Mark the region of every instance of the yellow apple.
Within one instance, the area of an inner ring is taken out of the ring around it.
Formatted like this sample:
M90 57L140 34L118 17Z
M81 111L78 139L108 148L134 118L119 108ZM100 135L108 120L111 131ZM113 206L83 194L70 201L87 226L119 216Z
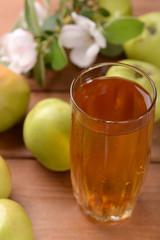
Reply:
M130 59L124 59L120 61L120 62L128 64L133 66L143 71L144 72L151 78L155 85L157 90L157 96L155 112L155 122L159 120L160 118L160 69L153 65L153 64L141 61ZM147 90L150 91L150 84L148 84L148 82L145 77L142 77L142 75L137 74L129 69L123 68L122 67L120 68L117 66L113 67L111 67L107 73L107 76L115 76L124 78L129 79L133 81L135 81Z
M0 199L0 239L3 240L33 240L33 231L32 224L27 214L23 208L16 202L12 200L6 199Z
M97 0L98 3L100 7L101 7L109 11L111 16L107 17L107 19L121 16L127 16L132 15L132 5L131 0ZM105 19L104 17L103 19Z
M130 58L144 61L149 62L155 65L160 68L160 12L151 12L146 14L139 17L140 20L144 22L145 26L143 32L139 36L128 41L124 44L124 50L128 58Z
M0 132L2 132L12 127L13 126L22 118L26 111L29 102L29 98L30 90L28 85L23 77L9 70L9 69L2 65L0 65Z
M4 159L0 156L0 198L8 198L9 194L10 195L12 183L11 175L10 170L8 166L8 165Z
M160 69L153 65L153 64L141 61L131 59L127 59L119 61L136 67L143 71L151 78L154 83L156 87L157 92L157 96L155 112L155 121L158 121L160 118Z

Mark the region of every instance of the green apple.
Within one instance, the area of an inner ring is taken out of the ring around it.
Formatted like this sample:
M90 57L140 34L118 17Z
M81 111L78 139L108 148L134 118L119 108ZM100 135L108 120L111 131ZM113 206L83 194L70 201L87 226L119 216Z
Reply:
M9 194L10 195L12 183L11 175L10 170L8 166L8 165L4 159L0 156L0 198L8 198Z
M16 202L12 200L6 199L0 199L0 239L3 240L33 240L33 231L32 224L24 209Z
M0 132L2 132L10 128L18 122L22 117L24 115L28 105L29 101L29 96L30 90L28 86L28 85L23 77L9 70L9 69L2 65L0 65Z
M156 87L157 91L157 96L155 114L155 121L158 121L160 118L160 69L153 65L153 64L141 61L130 59L125 59L120 61L120 62L125 63L129 65L131 65L141 70L147 74L153 81ZM145 77L141 77L143 76L139 74L134 72L129 69L116 67L111 67L107 73L107 76L116 76L121 77L135 81L143 87L149 92L150 90L151 85L150 85L148 81L147 83Z
M156 87L157 92L157 96L155 112L155 121L158 121L160 118L160 69L158 68L154 65L153 64L141 61L129 59L127 59L119 61L136 67L143 71L151 78L154 83Z
M53 98L49 98L39 102L29 113L26 118L24 123L23 132L24 141L26 146L29 150L40 162L42 164L47 168L51 170L60 171L64 171L70 169L70 138L71 116L71 105L59 99Z
M139 17L139 19L145 23L145 26L143 32L137 37L128 41L124 44L124 50L128 58L130 58L144 61L149 62L155 65L160 68L160 12L151 12L149 13Z
M107 17L107 21L110 17L111 18L122 16L127 16L132 15L132 5L131 0L97 0L98 3L100 7L101 7L109 11L111 16ZM104 17L103 19L105 19Z

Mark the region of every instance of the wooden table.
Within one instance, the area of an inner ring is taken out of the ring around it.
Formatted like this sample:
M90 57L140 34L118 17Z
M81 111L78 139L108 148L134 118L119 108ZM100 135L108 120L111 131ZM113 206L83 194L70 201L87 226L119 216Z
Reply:
M22 135L23 120L18 124L6 132L0 134L0 153L7 161L11 170L13 182L12 192L10 198L20 203L26 210L33 224L35 240L107 240L156 240L160 239L160 155L159 146L153 146L152 158L148 173L147 179L139 197L137 205L132 217L125 223L114 228L104 227L103 228L88 220L79 208L73 196L70 179L70 172L60 173L52 172L44 168L28 151L25 147L23 142ZM63 72L56 73L48 77L48 87L44 90L37 86L37 85L31 78L28 82L31 88L31 96L29 108L28 110L32 108L39 100L50 97L57 97L69 102L69 89L70 83L75 75L79 72L78 68L69 65ZM10 1L0 0L0 34L9 30L15 20L17 15L23 4L23 0ZM135 16L152 11L160 10L160 0L133 0L133 11ZM52 1L53 9L57 7L57 1ZM101 57L98 61L102 61Z

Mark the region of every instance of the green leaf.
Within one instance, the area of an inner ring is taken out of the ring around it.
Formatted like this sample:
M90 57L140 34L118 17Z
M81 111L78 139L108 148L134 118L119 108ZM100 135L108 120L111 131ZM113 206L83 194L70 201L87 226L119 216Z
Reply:
M81 15L86 17L90 19L92 19L94 15L94 11L91 9L85 9L81 11L80 14Z
M74 0L70 1L72 2L72 7L73 11L76 9L80 9L87 5L88 0ZM65 2L66 1L62 0L63 1Z
M42 53L39 53L38 58L37 56L37 61L34 67L33 71L34 77L38 84L42 86L46 85L45 84L45 68L44 57Z
M49 15L50 9L50 0L43 0L46 10L47 8L47 12Z
M110 12L104 8L100 7L98 10L98 11L103 17L107 17L110 16Z
M105 56L111 57L115 58L113 57L118 57L123 51L123 46L121 45L117 45L107 42L107 47L105 49L101 49L100 53L101 51L101 55L102 54Z
M25 0L25 19L27 23L28 27L28 28L35 36L39 36L41 34L41 30L39 25L38 22L37 14L34 6L34 1L32 0Z
M53 32L55 29L59 24L57 18L57 16L55 15L51 15L53 16L50 16L45 20L43 25L42 28L43 31L48 31Z
M56 38L53 43L51 47L51 62L52 68L56 70L60 70L64 68L66 66L68 62L67 57L63 48L60 46L58 38Z
M141 35L144 25L144 23L137 19L133 17L120 17L110 21L104 25L104 35L109 42L115 44L122 44L127 41L138 36L140 33Z
M81 3L81 1L77 0L72 0L72 4L73 8L74 9L78 8ZM63 1L64 0L62 0L62 1Z

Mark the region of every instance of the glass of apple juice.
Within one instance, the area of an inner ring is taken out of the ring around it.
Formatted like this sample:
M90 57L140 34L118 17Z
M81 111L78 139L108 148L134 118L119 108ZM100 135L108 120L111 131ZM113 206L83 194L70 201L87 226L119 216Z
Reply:
M120 63L104 63L94 65L82 71L76 79L72 82L71 89L72 117L71 144L71 177L74 194L85 213L100 221L112 223L118 222L131 216L136 203L137 198L145 178L150 159L151 151L154 116L156 96L156 89L151 79L143 72L131 66Z

